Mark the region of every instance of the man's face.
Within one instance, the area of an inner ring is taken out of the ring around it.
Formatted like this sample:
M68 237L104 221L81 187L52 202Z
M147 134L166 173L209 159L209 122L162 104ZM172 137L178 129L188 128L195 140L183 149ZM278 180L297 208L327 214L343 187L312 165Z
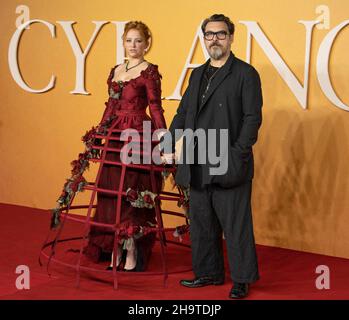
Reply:
M230 35L228 28L225 22L219 22L209 22L206 26L204 34L204 40L206 48L211 58L215 60L219 60L227 55L230 51L231 45L233 41L233 35Z

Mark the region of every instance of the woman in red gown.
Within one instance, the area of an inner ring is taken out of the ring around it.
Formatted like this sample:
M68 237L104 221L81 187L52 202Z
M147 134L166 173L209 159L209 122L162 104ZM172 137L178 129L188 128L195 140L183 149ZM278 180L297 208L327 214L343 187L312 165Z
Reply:
M107 80L109 97L101 122L102 126L107 123L111 127L122 130L131 128L141 132L143 128L143 121L151 121L152 129L165 129L166 125L161 104L161 78L157 66L145 61L144 56L150 45L150 31L144 23L137 21L132 21L126 24L123 39L123 43L128 59L126 63L113 67ZM144 271L147 267L155 239L155 233L151 232L143 235L136 234L128 238L121 239L118 243L117 265L127 271ZM89 235L89 242L83 253L95 261L107 260L112 261L112 255L114 243L114 232L105 228L92 226ZM120 222L122 227L129 229L140 227L151 227L156 225L154 208L140 207L142 208L132 206L128 198L122 197ZM117 197L103 192L97 192L97 206L93 221L110 224L114 224L116 220ZM123 191L131 190L139 192L152 190L149 171L127 167ZM121 172L121 166L104 164L98 188L118 190ZM120 161L120 154L115 152L107 152L105 160ZM107 146L111 148L122 148L123 142L111 140ZM157 193L161 190L162 180L161 174L156 174ZM146 114L146 109L149 105L150 117Z

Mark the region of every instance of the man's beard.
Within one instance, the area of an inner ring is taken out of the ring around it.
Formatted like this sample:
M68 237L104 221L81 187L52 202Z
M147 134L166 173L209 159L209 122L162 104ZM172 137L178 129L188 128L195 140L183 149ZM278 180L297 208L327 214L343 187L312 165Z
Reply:
M218 45L212 44L214 45L211 45L209 52L210 57L214 59L214 60L218 60L223 57L224 53L224 51L222 47ZM214 48L212 47L215 46Z

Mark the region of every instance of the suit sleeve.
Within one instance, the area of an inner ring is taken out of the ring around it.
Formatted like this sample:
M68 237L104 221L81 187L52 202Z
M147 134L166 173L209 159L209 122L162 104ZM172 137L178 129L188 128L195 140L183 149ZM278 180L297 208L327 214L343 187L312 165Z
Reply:
M243 114L242 121L242 126L238 138L233 145L233 149L239 153L243 159L247 157L252 153L252 147L257 140L259 127L261 126L262 120L262 108L263 102L261 84L260 78L258 73L252 66L247 72L244 78L242 86L242 110Z
M190 86L192 77L194 70L190 76L188 86L184 93L184 94L180 102L175 115L172 121L168 132L161 138L160 149L166 153L167 150L171 150L173 154L175 151L175 146L176 142L180 139L181 135L177 134L176 137L176 130L180 129L185 130L185 123L188 107L189 109L189 96Z

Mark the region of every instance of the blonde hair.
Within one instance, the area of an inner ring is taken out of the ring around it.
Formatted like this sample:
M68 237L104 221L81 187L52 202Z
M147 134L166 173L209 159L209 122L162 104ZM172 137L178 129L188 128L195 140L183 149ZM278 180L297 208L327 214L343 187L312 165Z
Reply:
M129 21L125 26L124 32L122 37L124 41L127 34L131 29L135 29L139 31L142 35L147 43L149 43L149 39L151 38L151 34L150 30L146 24L140 21Z

